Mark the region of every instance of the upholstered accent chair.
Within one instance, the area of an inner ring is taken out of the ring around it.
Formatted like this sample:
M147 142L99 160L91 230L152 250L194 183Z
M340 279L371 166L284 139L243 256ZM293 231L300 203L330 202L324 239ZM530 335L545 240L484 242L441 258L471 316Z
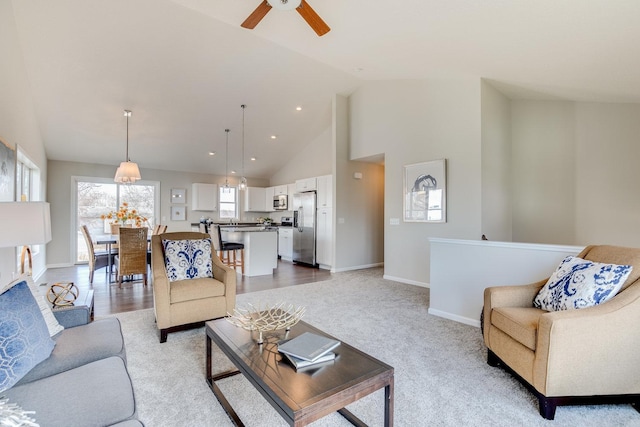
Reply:
M533 300L548 279L530 285L493 287L487 288L484 293L483 326L484 341L488 349L488 364L494 366L500 365L513 374L538 397L540 414L547 419L554 419L557 405L608 403L631 403L640 413L640 249L601 245L586 247L577 257L595 262L633 266L632 270L618 294L606 302L586 308L557 311L546 311L533 307Z
M204 325L204 321L225 316L235 308L236 296L236 272L222 263L212 248L210 252L212 272L213 277L202 277L171 281L166 265L163 241L199 240L210 239L209 234L194 232L171 232L152 236L151 241L152 260L151 264L154 294L154 307L157 326L160 331L160 342L166 342L168 333Z

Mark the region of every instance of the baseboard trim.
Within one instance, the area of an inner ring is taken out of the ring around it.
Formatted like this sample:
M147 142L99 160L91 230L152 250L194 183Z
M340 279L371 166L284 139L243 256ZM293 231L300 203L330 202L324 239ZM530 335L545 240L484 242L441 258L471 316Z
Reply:
M428 282L421 282L408 279L389 275L384 274L383 277L384 279L412 285L428 288L431 286Z
M331 271L332 273L337 272L344 272L348 271L359 270L384 266L384 263L375 263L371 264L368 264L364 265L354 266L342 268L332 268Z
M428 313L435 316L444 318L455 321L461 323L480 328L480 321L478 320L468 318L460 316L439 310L435 309L429 308Z

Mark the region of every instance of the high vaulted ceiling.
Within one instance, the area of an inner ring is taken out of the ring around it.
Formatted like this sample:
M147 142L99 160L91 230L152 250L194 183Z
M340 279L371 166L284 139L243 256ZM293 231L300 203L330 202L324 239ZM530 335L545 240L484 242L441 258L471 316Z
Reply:
M139 163L139 167L221 174L225 173L225 127L230 129L229 169L241 170L242 104L246 104L245 117L245 176L268 179L280 166L331 126L331 99L335 93L347 95L367 80L484 77L511 96L531 96L558 99L615 102L640 102L640 1L636 0L446 0L406 0L399 2L372 0L306 0L332 29L319 38L296 11L271 10L253 31L239 26L262 0L12 0L18 33L38 119L49 159L116 165L125 158L126 126L123 109L132 109L129 134L131 159Z

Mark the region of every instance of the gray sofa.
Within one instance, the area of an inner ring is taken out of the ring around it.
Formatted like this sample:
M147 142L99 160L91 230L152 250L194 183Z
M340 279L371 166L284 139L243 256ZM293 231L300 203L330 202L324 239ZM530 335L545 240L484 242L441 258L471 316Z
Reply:
M26 410L35 411L33 418L41 427L100 426L138 427L143 425L136 418L136 409L133 387L127 370L124 341L119 321L115 318L108 318L84 324L78 325L78 315L72 311L54 312L58 322L66 328L52 338L56 341L55 348L47 359L37 365L12 387L3 393L9 400Z

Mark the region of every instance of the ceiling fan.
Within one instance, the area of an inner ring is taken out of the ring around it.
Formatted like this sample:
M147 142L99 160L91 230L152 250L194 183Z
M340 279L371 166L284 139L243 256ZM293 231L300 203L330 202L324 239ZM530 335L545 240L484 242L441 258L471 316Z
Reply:
M324 22L305 0L263 0L261 4L257 7L241 25L243 28L252 29L258 24L271 9L272 7L281 10L290 10L295 9L320 37L330 31L330 27Z

